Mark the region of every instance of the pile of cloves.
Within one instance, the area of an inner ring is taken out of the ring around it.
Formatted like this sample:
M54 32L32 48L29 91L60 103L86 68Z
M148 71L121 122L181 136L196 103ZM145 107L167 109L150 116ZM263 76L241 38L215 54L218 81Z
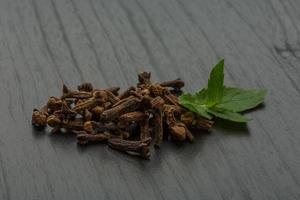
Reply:
M32 116L32 124L37 127L42 128L48 126L52 127L52 133L73 133L77 134L77 144L84 145L95 143L107 143L111 148L131 154L138 155L144 158L149 158L150 154L149 147L153 139L154 146L159 147L163 139L170 140L168 139L183 141L193 141L194 137L192 132L199 132L199 130L204 130L208 131L212 126L213 122L197 116L179 105L177 96L181 93L181 89L184 85L183 81L179 79L158 83L152 83L150 79L151 73L146 72L138 73L138 83L136 87L130 87L119 95L119 87L114 87L106 89L94 89L91 83L83 83L75 90L71 90L67 86L63 85L63 93L61 97L50 97L46 105L40 109L34 109Z

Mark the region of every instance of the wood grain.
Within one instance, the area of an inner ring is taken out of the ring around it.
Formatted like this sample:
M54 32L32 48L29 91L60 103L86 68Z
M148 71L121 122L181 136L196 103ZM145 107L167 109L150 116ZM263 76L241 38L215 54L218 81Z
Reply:
M300 33L300 2L296 0L256 0L250 1L242 0L167 0L163 1L157 0L112 0L108 1L94 0L0 0L0 106L1 118L0 145L0 199L220 199L300 199L300 127L299 123L300 101ZM205 85L210 69L221 58L225 58L226 70L226 85L251 88L267 88L268 94L264 106L247 115L253 119L247 126L237 125L219 121L211 134L199 134L193 144L176 144L164 142L161 149L152 151L151 161L140 160L114 151L103 145L82 148L77 146L74 136L64 135L51 136L47 130L40 132L33 129L30 122L32 109L45 103L49 96L61 94L62 82L73 87L86 80L91 81L97 88L120 85L123 89L136 82L136 73L141 70L151 71L154 80L161 81L180 77L186 81L185 91L195 91Z

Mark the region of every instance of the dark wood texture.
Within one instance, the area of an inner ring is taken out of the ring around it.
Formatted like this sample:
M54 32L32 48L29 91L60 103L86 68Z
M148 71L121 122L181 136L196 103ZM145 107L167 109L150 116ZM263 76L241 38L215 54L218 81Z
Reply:
M241 199L300 199L300 49L300 0L290 0L149 0L0 0L0 111L1 115L0 148L0 199L90 199L222 199L226 200ZM245 126L219 121L211 134L198 134L194 143L175 144L170 142L164 142L161 149L152 151L152 159L147 161L128 156L110 149L105 145L97 145L81 148L77 146L74 136L61 135L51 136L47 130L40 132L34 130L31 126L31 112L34 107L42 106L51 95L57 96L61 94L62 83L75 87L83 81L91 81L96 87L121 86L124 90L127 86L137 83L136 73L141 70L151 71L154 80L162 81L179 77L186 81L185 91L195 91L205 85L211 68L217 61L224 57L226 62L226 85L250 88L267 88L268 92L264 107L248 114L253 120Z

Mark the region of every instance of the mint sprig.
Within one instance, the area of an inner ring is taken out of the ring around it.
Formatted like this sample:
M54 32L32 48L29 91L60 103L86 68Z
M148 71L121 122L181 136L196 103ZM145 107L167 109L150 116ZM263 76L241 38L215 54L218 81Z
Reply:
M222 59L219 63L215 65L210 74L210 77L208 81L207 94L207 103L209 106L213 106L216 104L220 103L221 99L222 100L224 88L223 81L224 83L224 59Z
M201 90L194 95L187 93L184 94L179 97L179 101L180 105L197 114L208 119L212 119L213 116L236 122L246 122L250 120L243 116L240 112L246 111L255 107L262 103L266 94L266 90L245 89L235 88L228 87L224 86L224 58L219 63L215 65L210 74L207 88Z

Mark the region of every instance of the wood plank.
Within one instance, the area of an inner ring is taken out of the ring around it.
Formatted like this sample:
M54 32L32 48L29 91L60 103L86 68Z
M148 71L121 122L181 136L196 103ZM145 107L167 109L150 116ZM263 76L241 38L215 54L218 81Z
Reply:
M173 0L160 1L116 0L107 1L95 0L0 0L0 92L3 94L0 99L1 122L0 141L0 199L7 199L273 199L300 199L300 126L298 122L300 107L300 70L298 66L300 62L299 34L300 30L300 4L297 0L281 1L277 0L257 1L219 0L187 1ZM254 88L267 88L268 92L264 107L248 114L253 120L245 126L218 121L212 134L199 134L193 144L187 143L180 145L165 141L159 150L152 150L151 161L140 160L114 151L103 145L96 145L85 148L77 147L74 136L62 135L50 135L48 131L38 132L32 128L30 123L32 108L43 105L49 96L59 96L63 83L75 87L82 81L91 81L96 87L121 86L123 90L128 86L136 83L136 73L141 70L151 71L154 81L160 81L180 77L186 81L185 91L194 91L205 86L211 67L221 58L225 58L225 81L227 85Z

